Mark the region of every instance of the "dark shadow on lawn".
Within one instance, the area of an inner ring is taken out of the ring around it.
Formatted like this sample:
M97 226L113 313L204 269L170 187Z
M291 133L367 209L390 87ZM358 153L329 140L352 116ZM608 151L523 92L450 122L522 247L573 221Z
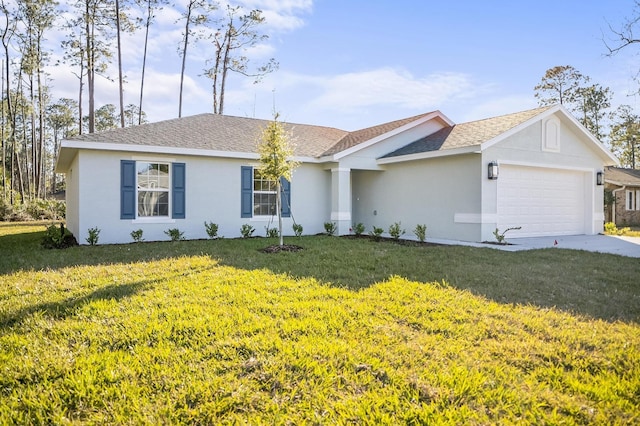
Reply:
M222 264L245 270L267 269L275 273L285 273L297 278L311 277L330 285L358 290L386 280L395 275L419 282L441 282L503 304L526 304L562 310L608 321L618 320L640 322L640 263L637 259L614 255L553 248L510 253L488 248L407 244L385 240L377 242L364 238L344 238L324 236L285 237L285 243L298 245L305 249L295 252L263 253L262 249L275 243L277 239L259 238L181 241L74 247L62 250L47 250L40 247L38 238L31 234L11 236L17 247L13 249L2 246L5 237L0 239L0 274L24 270L56 269L70 266L123 264L189 256L208 256ZM53 312L61 306L54 305L41 307Z
M73 315L80 308L85 305L97 300L121 300L130 297L157 280L147 280L139 282L102 287L84 296L68 298L62 301L42 303L25 307L0 319L0 328L7 328L17 325L29 317L38 312L43 314L47 317L56 320L62 320Z

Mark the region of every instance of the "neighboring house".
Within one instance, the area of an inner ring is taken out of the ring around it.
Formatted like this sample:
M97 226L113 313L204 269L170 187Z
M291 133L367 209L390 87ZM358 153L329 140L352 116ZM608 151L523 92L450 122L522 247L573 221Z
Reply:
M369 232L373 226L385 228L398 221L410 237L417 223L427 225L427 237L471 241L494 240L493 230L521 226L508 237L601 233L603 226L603 186L596 185L596 176L607 166L618 162L563 106L552 106L456 125L439 110L352 132L311 125L285 124L292 133L299 165L283 188L286 201L283 208L285 233L291 235L293 222L303 225L305 235L323 232L325 222L335 221L339 234L348 234L353 224L362 222ZM210 114L205 114L80 136L62 142L56 171L66 174L67 226L83 244L91 227L100 228L100 243L131 242L130 232L142 228L145 240L166 240L165 230L178 227L188 239L206 238L204 221L218 223L220 236L239 237L242 224L253 225L257 235L264 235L265 226L274 227L274 184L261 178L256 148L262 130L269 121Z
M629 169L614 167L607 167L604 174L605 182L605 190L610 191L614 197L615 202L608 206L607 216L607 220L621 226L636 225L640 225L640 170Z

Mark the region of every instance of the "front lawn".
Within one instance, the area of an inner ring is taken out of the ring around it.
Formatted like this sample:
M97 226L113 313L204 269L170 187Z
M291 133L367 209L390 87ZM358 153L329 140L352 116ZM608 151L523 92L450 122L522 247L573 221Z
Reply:
M38 245L44 226L0 224L0 424L62 423L205 424L228 423L263 424L354 424L407 423L474 424L503 423L633 424L640 421L640 283L640 263L637 259L558 249L511 253L488 249L440 246L420 247L332 237L305 237L286 241L305 247L303 252L268 254L257 251L273 242L265 239L152 243L45 250Z

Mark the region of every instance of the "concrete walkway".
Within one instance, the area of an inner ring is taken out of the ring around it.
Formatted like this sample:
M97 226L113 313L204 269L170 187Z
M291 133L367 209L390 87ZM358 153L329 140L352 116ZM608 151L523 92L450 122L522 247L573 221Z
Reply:
M508 245L487 244L458 241L432 239L428 239L429 242L453 245L463 245L477 247L484 247L513 252L517 251L548 248L554 248L581 250L596 252L616 254L624 256L640 258L640 237L630 237L599 235L577 235L575 236L557 236L507 239Z

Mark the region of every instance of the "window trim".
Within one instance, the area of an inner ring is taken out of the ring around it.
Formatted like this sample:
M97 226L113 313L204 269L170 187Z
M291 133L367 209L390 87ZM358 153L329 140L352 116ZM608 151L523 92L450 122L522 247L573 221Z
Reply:
M241 200L240 217L257 221L264 221L271 220L277 216L277 214L269 215L255 215L254 210L255 206L254 199L255 171L259 168L254 165L248 165L246 166L241 166ZM291 183L287 180L281 177L280 190L282 204L281 206L281 217L286 218L291 218ZM273 193L276 191L260 191L266 193Z
M640 191L630 190L626 190L625 193L625 210L627 211L631 211L640 210L639 205L638 195Z
M262 194L269 195L273 195L277 197L277 187L272 190L262 190L264 189L256 190L255 188L257 179L262 182L261 187L266 183L268 187L272 181L261 176L259 176L259 168L253 168L252 177L252 212L255 212L257 205L262 206L262 203L256 205L255 196ZM270 215L258 214L252 214L252 218L256 220L268 220L278 216L276 213ZM270 208L270 204L267 204L267 208ZM275 199L275 203L277 206L277 199ZM275 205L273 210L275 211Z
M186 219L186 162L175 162L174 159L164 158L132 157L132 159L122 159L120 162L120 220L130 220L134 223L175 223L177 219ZM168 190L169 196L168 202L169 210L168 216L138 216L138 183L137 164L142 163L159 163L168 164L169 168L169 186Z
M139 220L157 219L164 220L171 219L173 208L173 169L172 163L156 160L144 161L146 160L140 160L135 162L135 168L136 172L135 176L136 182L136 212L135 217ZM168 183L166 189L148 188L140 188L139 181L140 175L138 172L138 167L142 164L147 164L167 165L167 179ZM141 191L146 192L150 192L167 193L167 215L149 215L141 216L139 208L139 195Z

